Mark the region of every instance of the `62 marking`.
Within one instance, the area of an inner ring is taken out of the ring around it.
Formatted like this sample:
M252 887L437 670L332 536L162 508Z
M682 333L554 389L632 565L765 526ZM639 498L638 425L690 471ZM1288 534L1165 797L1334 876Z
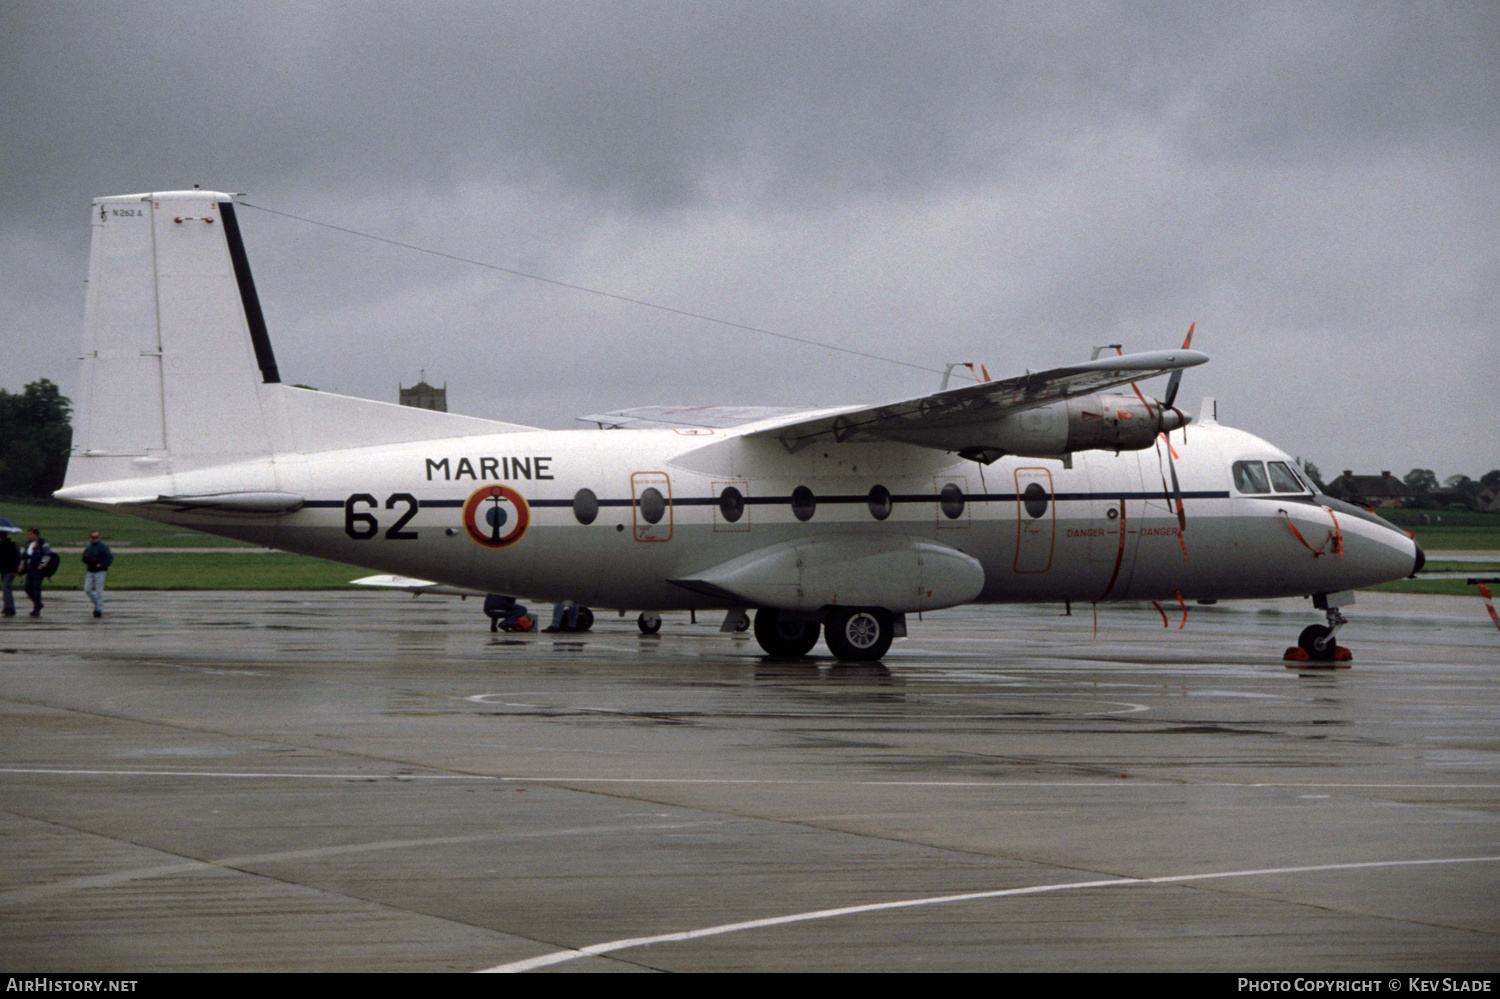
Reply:
M358 541L373 538L379 530L379 523L372 513L356 510L357 505L366 505L372 509L378 509L378 502L374 496L368 493L358 493L347 497L344 506L344 527L346 535ZM400 503L406 506L405 512L385 533L386 540L416 540L419 532L401 530L415 516L419 508L418 500L410 493L392 493L385 501L385 509L392 510Z

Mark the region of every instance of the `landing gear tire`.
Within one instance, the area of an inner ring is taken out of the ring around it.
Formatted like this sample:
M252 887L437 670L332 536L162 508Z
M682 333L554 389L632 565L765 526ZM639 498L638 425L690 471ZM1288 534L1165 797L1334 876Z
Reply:
M643 612L638 616L637 623L639 630L646 635L656 635L662 628L662 617L657 612Z
M754 631L757 642L771 658L790 659L805 657L819 640L820 627L817 622L788 616L784 617L776 609L759 609L754 616Z
M1333 661L1338 647L1336 641L1330 638L1332 631L1330 627L1322 625L1310 625L1301 632L1297 644L1307 653L1310 660L1317 661ZM1320 649L1320 642L1324 643Z
M879 660L887 653L894 639L894 618L889 612L879 608L845 608L837 607L830 610L825 629L825 639L830 650L838 660L848 662L870 662Z
M577 618L574 630L580 632L585 632L590 630L594 623L595 618L593 613L588 607L577 607Z

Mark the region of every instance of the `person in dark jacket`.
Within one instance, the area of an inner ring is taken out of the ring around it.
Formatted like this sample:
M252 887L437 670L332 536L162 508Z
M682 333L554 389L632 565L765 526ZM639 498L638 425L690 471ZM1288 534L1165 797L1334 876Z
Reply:
M98 531L90 531L90 542L81 556L86 569L84 590L94 604L93 617L98 618L102 617L103 596L106 574L113 561L112 551L102 542Z
M43 604L41 593L43 577L42 573L52 553L46 541L40 536L39 529L34 527L28 531L28 542L23 552L21 569L25 574L25 591L34 605L29 617L40 617Z
M7 534L0 534L0 589L3 589L3 616L14 616L15 608L12 587L15 576L19 569L21 558L20 550Z
M514 597L492 593L487 595L484 606L484 611L491 621L491 631L506 630L532 631L527 605L518 603Z

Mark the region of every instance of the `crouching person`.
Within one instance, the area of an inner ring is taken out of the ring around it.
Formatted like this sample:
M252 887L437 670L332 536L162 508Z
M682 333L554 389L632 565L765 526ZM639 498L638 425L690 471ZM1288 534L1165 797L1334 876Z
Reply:
M491 593L485 597L484 612L490 617L492 633L499 630L526 632L532 630L533 625L526 606L518 603L514 597Z

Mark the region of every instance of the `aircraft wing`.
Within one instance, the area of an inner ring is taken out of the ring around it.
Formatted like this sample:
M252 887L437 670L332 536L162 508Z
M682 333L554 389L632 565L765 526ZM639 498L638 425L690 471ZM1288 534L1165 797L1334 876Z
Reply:
M727 429L778 417L810 413L804 408L751 406L643 406L577 417L579 421L597 423L601 429Z
M746 437L771 437L780 441L791 453L817 442L892 440L955 451L986 444L984 429L1010 414L1205 363L1209 358L1201 352L1185 349L1139 353L1100 359L996 381L962 386L891 404L820 414L809 419L794 418L749 432Z

